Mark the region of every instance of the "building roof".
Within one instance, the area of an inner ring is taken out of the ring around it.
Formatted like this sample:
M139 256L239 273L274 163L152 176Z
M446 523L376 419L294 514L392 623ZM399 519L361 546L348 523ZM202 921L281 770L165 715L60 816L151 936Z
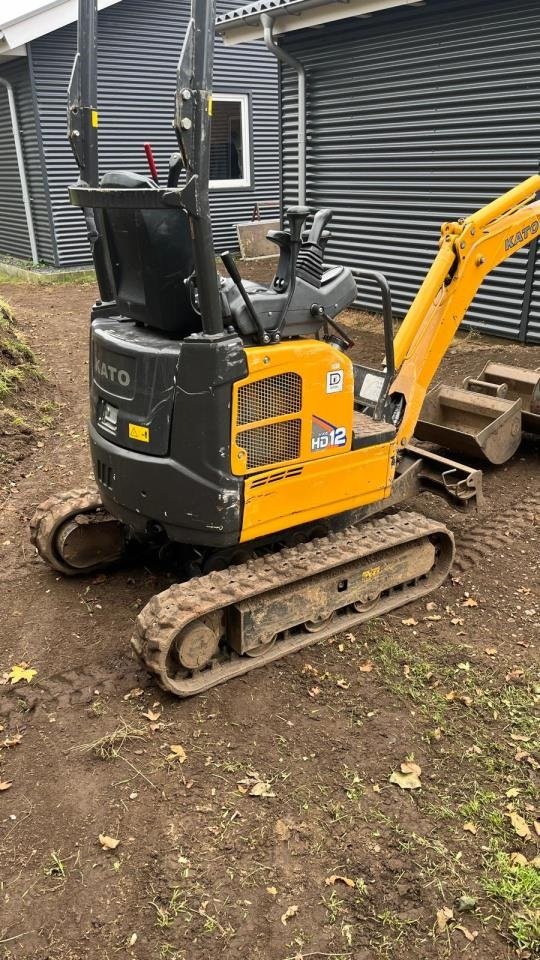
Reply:
M77 20L77 0L20 0L15 6L18 12L14 15L0 14L0 55L7 55L12 56L18 53L24 54L25 44ZM98 8L103 9L121 1L119 0L98 0Z
M274 34L277 35L351 17L368 16L382 10L407 5L423 5L426 0L345 0L279 0L255 0L255 1L222 14L217 18L216 25L217 31L223 35L226 44L235 44L258 39L262 37L260 18L263 13L271 16L274 22Z

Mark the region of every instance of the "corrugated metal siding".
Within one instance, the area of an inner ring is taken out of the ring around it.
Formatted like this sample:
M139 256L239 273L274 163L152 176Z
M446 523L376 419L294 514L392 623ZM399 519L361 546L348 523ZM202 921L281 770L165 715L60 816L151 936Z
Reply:
M120 4L99 12L99 59L100 161L102 171L125 168L148 173L142 145L147 140L153 145L159 169L165 176L170 153L177 147L171 127L177 62L189 14L189 0L125 0ZM275 61L260 43L226 49L218 38L216 47L214 90L224 92L250 92L253 124L251 140L253 163L251 188L213 191L211 205L217 250L237 246L235 223L251 217L255 201L276 199L279 192L277 73ZM66 138L66 92L76 45L76 25L72 24L31 43L33 63L60 263L65 266L89 261L89 251L80 212L70 207L67 198L67 186L75 180L77 172ZM234 6L234 2L218 3L220 12Z
M0 75L13 85L34 223L39 258L47 262L53 262L52 241L46 196L43 181L35 119L28 62L24 56L0 65ZM4 86L0 84L0 254L26 259L31 257L30 245L12 129L7 92Z
M528 313L526 335L526 342L534 344L540 344L540 244L536 245L536 262L534 279L532 288L531 297Z
M308 204L335 208L329 261L383 270L390 280L398 314L405 313L437 249L441 222L465 216L537 170L540 153L540 22L537 0L469 0L430 0L423 6L398 10L290 35L282 41L308 68L308 141L307 186ZM503 336L518 336L528 252L522 251L493 272L478 294L466 318L469 325ZM287 68L283 75L284 184L285 202L295 201L296 183L295 79ZM381 308L375 288L359 284L360 303L369 309Z

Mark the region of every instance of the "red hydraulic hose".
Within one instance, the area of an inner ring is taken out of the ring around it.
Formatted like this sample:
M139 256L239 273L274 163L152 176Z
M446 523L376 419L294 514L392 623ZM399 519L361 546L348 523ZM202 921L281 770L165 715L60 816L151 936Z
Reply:
M144 148L151 175L157 185L159 182L159 177L157 168L154 157L153 151L150 143L147 142L143 144Z

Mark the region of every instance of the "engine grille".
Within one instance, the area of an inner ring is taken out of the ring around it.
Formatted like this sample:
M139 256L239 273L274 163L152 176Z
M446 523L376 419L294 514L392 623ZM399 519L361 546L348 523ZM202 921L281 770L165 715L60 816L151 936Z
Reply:
M299 412L302 405L302 378L294 372L290 372L273 376L257 381L249 383L239 388L238 401L237 426L256 422Z
M268 424L241 431L237 434L237 444L246 450L246 468L249 470L275 463L297 459L300 455L301 419L292 419L291 420Z

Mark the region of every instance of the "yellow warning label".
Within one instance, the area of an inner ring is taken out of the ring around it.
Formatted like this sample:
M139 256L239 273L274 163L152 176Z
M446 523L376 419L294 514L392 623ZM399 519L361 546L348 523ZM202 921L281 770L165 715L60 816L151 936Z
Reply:
M211 118L213 114L213 100L212 96L209 96L208 101L208 114Z
M91 121L92 127L97 128L98 128L99 124L99 114L97 110L92 110L91 113Z
M378 575L381 571L381 567L377 566L369 569L362 572L362 579L372 579Z
M129 423L129 438L142 442L147 443L149 442L150 438L149 428L135 424Z

